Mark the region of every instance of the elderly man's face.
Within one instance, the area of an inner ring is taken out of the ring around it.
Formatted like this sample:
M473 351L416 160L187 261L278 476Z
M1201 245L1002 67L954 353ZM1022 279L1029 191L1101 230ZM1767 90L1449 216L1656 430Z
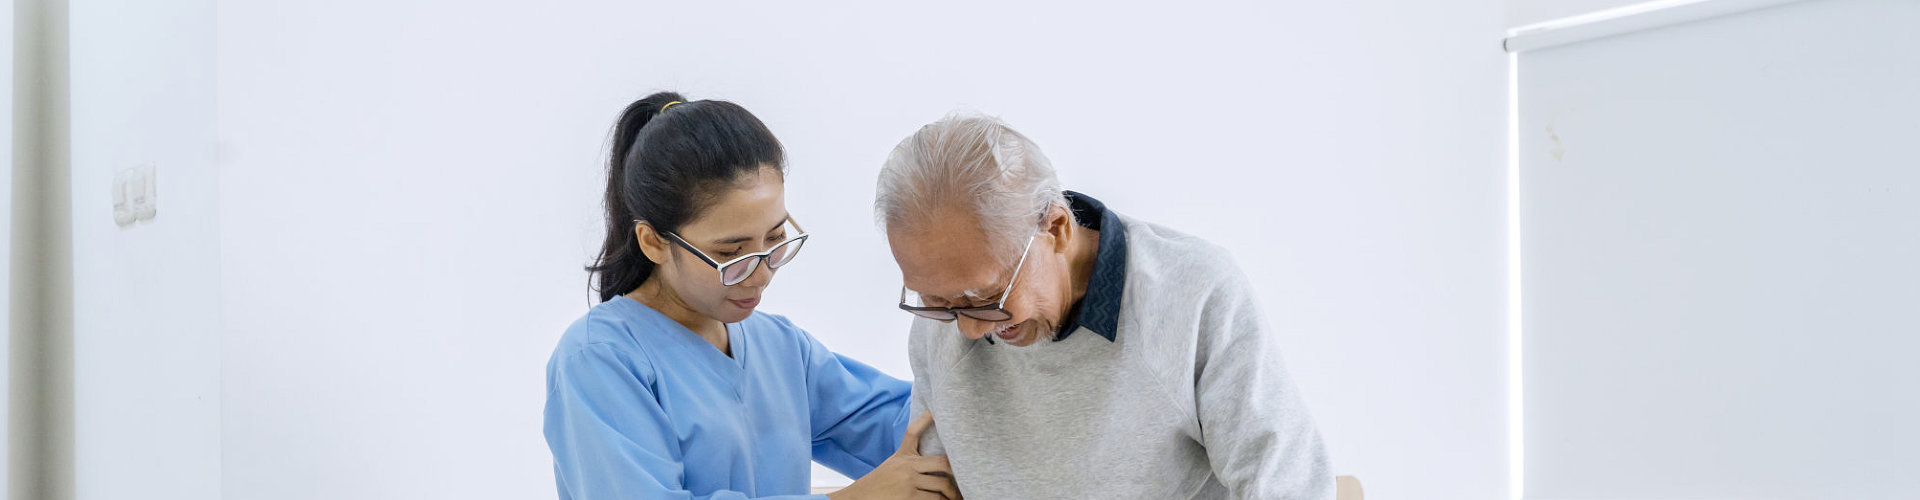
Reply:
M1004 307L1012 316L1007 321L987 322L961 315L956 321L959 330L971 340L991 335L1012 346L1029 346L1043 339L1051 339L1063 319L1070 290L1065 227L1061 225L1066 214L1064 208L1051 213L1034 240L1017 280L1007 289L1020 255L1011 255L1003 261L994 257L981 227L972 217L951 217L913 227L888 228L889 243L910 294L917 294L924 305L957 308L993 305L1008 293Z

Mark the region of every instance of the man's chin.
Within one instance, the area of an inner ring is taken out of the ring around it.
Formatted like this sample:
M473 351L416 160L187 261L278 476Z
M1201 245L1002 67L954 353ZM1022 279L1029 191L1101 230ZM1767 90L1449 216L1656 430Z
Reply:
M1003 339L1007 345L1018 347L1025 347L1033 345L1037 343L1041 340L1042 336L1038 333L1044 330L1034 322L1029 321L1018 326L1019 332L1013 339Z

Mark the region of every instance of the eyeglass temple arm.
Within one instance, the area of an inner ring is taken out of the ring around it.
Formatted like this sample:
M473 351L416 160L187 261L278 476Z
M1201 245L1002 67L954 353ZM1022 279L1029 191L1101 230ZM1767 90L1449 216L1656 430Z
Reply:
M1005 302L1009 299L1013 290L1013 284L1017 282L1017 278L1024 266L1024 262L1035 239L1030 237L1029 241L1023 249L1022 255L1011 278L1009 280L1008 288L1002 296L997 307L1004 307Z
M665 234L676 244L686 249L709 265L718 269L722 264L714 260L675 234L668 232L663 232L660 234Z

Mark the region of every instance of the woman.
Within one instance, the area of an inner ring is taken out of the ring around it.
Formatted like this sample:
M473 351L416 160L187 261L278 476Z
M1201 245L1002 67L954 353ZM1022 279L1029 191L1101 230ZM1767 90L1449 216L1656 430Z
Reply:
M784 150L763 123L738 105L723 101L690 101L674 93L657 93L628 105L616 127L605 200L608 235L591 271L602 302L568 328L549 362L545 430L562 499L662 498L738 499L807 494L812 460L860 480L824 498L959 498L944 457L917 457L918 435L930 421L906 422L910 384L833 353L786 318L754 311L777 269L791 262L808 238L784 207Z

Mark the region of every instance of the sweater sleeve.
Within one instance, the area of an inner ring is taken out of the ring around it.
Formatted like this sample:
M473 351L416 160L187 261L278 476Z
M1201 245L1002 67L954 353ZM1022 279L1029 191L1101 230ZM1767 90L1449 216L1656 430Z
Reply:
M1264 323L1246 276L1230 263L1228 271L1208 296L1201 310L1195 368L1195 398L1204 446L1216 477L1239 499L1331 500L1335 495L1334 477L1322 439L1283 365L1281 349L1273 330Z

